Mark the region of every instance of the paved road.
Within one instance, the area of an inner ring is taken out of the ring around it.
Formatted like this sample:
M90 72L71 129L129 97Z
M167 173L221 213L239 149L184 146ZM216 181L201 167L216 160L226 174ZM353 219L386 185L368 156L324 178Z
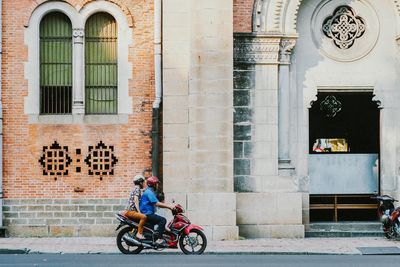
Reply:
M208 255L196 256L174 255L144 255L134 256L118 254L101 255L81 254L29 254L25 255L0 255L0 267L9 266L144 266L148 267L155 266L192 266L223 267L244 266L248 267L259 266L274 266L281 267L285 266L316 267L324 267L337 266L344 267L348 266L355 267L370 267L381 266L383 267L400 266L400 256L389 255L385 256L333 255L252 255Z

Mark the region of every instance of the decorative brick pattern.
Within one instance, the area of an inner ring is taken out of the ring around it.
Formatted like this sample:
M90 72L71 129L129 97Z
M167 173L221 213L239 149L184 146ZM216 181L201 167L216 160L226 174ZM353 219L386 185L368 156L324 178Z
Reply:
M50 147L46 146L43 147L43 152L42 156L38 162L43 166L43 175L60 176L68 175L69 171L68 168L72 161L68 154L68 146L61 147L56 140Z
M114 175L114 167L118 161L114 154L114 146L107 146L100 140L99 144L94 147L89 145L89 153L85 160L85 161L89 168L88 174L93 175L100 176L100 179L102 179L102 176L109 175Z

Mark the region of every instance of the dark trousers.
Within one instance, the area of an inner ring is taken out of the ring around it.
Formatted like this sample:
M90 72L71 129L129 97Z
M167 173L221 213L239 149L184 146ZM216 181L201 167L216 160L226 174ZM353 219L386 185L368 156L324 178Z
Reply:
M149 214L151 215L146 215L147 219L146 222L150 223L154 225L157 225L157 233L159 238L161 238L164 232L166 223L166 219L163 217L156 214Z

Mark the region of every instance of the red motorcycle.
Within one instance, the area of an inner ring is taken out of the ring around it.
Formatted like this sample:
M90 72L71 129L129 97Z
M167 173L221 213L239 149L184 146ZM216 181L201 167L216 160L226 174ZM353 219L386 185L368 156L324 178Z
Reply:
M385 237L389 239L393 238L400 237L400 207L395 208L393 203L399 201L387 195L382 196L371 197L377 199L380 203L378 210L378 215L382 223L384 233Z
M115 214L120 223L116 230L116 231L120 230L117 235L116 242L120 251L125 254L138 254L144 249L162 250L166 248L178 249L178 244L184 254L201 254L205 251L207 244L207 240L202 227L191 223L187 217L183 215L184 210L178 203L172 211L174 217L172 221L168 223L163 236L165 243L156 243L157 237L152 225L146 224L143 233L146 239L140 240L135 238L136 234L137 234L138 222L130 219L121 214Z

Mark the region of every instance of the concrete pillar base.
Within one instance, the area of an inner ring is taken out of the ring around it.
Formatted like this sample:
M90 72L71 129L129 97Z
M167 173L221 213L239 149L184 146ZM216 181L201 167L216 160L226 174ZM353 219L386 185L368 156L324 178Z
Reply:
M305 238L305 232L304 225L239 225L239 235L248 238Z
M238 239L238 228L236 225L236 193L167 193L166 196L168 202L173 198L176 202L180 204L185 208L187 217L188 216L192 223L202 226L205 230L205 234L209 240L233 240ZM170 214L168 219L173 218Z
M304 226L302 220L303 193L295 192L264 192L260 193L237 193L237 223L239 227L240 235L247 238L285 238L287 237L300 238L304 237Z

